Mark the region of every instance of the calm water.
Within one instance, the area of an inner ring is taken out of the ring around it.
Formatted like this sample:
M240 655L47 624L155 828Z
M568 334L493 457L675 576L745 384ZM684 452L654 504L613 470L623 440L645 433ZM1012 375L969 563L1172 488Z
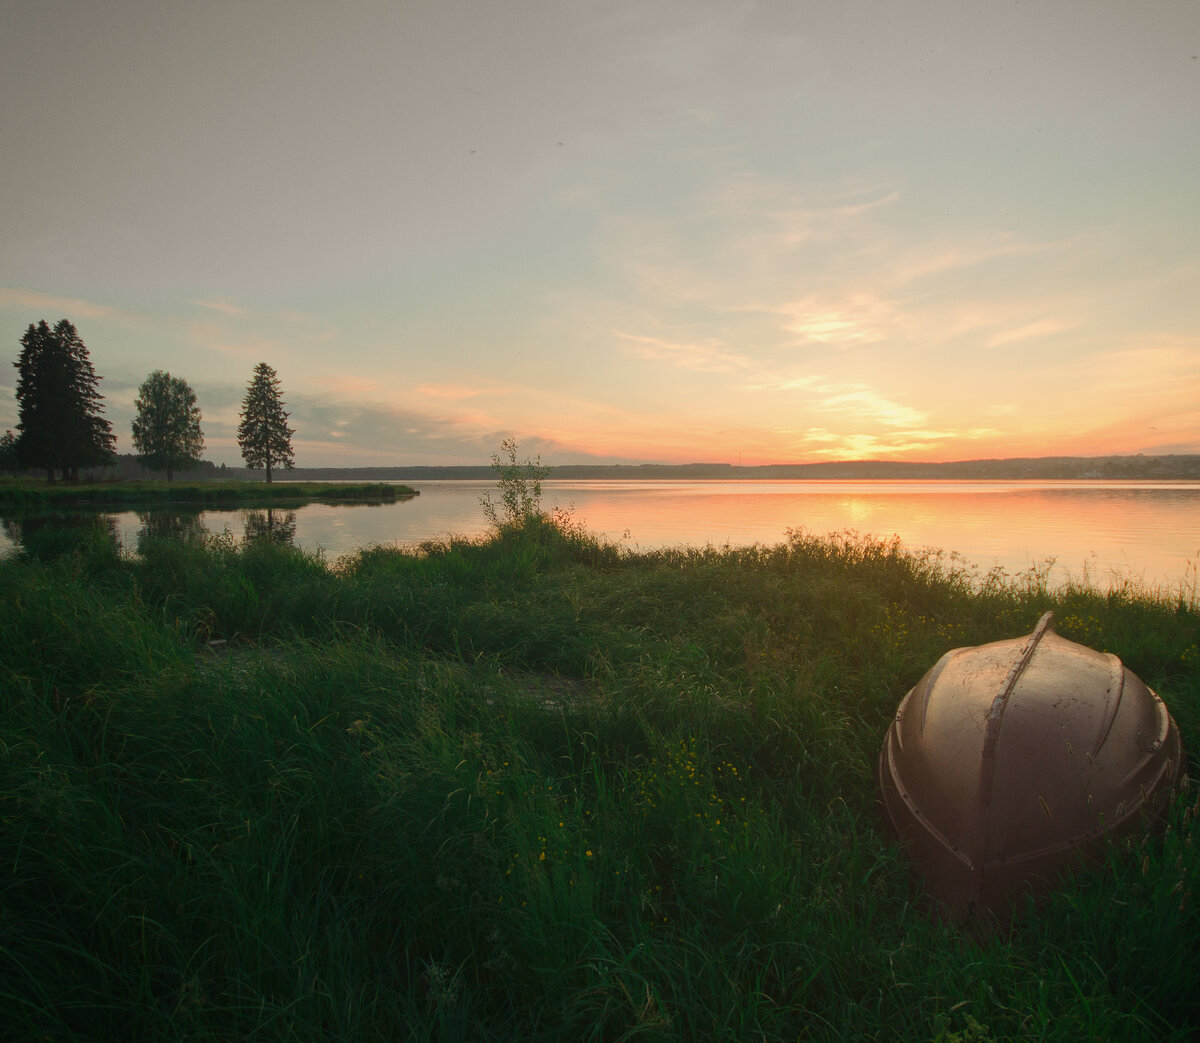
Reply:
M985 570L996 566L1015 574L1054 560L1054 579L1088 577L1101 588L1130 578L1174 591L1194 587L1200 551L1200 483L1024 482L549 481L543 484L543 506L569 508L588 530L631 549L783 542L789 529L896 536L911 549L939 548ZM331 559L369 544L413 544L451 534L474 536L487 528L478 497L496 489L492 481L419 482L417 498L388 506L306 506L283 518L299 546L323 549ZM230 531L235 537L264 520L262 513L209 511L199 515L198 523L212 532ZM113 527L127 547L136 547L137 533L147 523L134 512L113 515ZM0 554L12 547L7 537L0 534Z

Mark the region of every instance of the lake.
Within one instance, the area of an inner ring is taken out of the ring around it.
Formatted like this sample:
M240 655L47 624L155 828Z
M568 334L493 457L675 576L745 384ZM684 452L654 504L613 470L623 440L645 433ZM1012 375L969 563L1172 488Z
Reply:
M544 481L542 507L568 508L591 533L637 551L673 546L774 544L786 541L788 529L896 536L910 549L940 548L985 571L995 567L1017 574L1053 561L1052 581L1086 578L1103 589L1129 580L1174 591L1195 588L1200 548L1200 483L1177 482L753 481L591 481ZM491 481L432 481L413 484L420 496L390 505L308 506L292 511L273 510L271 517L299 547L322 548L331 559L369 544L413 545L452 534L475 537L487 529L479 498L496 490ZM265 512L207 511L176 523L217 533L227 529L236 537L267 522ZM112 527L127 548L135 548L138 532L152 520L129 511L111 515ZM11 537L0 534L0 554L12 549Z

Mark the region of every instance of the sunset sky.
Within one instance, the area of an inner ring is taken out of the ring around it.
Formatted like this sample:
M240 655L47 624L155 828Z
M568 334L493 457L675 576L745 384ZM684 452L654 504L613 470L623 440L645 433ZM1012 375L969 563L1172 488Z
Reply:
M198 394L209 459L235 466L237 409L257 361L277 369L292 417L297 465L481 464L508 435L545 461L780 462L864 458L952 460L980 457L1200 452L1200 11L1198 0L918 0L906 3L852 0L356 0L352 3L0 0L0 358L15 362L28 324L70 318L89 347L121 451L128 453L135 388L156 367L188 380ZM15 369L0 365L0 430L16 427Z

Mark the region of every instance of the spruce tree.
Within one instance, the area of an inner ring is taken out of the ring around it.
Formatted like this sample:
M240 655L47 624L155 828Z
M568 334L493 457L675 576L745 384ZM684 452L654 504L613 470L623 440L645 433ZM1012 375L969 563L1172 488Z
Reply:
M273 466L281 466L289 470L294 466L293 455L290 439L294 431L287 426L288 413L284 410L279 381L274 369L265 363L260 363L256 366L243 402L238 431L238 443L247 466L251 468L265 468L267 482L271 483Z
M149 375L140 387L135 403L137 412L132 424L133 443L142 463L153 470L165 470L170 482L176 468L193 468L199 464L205 441L200 426L201 412L196 403L196 395L186 381L157 369Z
M50 481L57 469L63 477L77 478L79 468L97 466L111 461L116 445L109 421L102 416L103 400L87 349L74 326L64 318L51 330L44 320L28 328L21 341L22 351L15 365L19 373L16 391L19 413L17 451L22 468L44 468Z

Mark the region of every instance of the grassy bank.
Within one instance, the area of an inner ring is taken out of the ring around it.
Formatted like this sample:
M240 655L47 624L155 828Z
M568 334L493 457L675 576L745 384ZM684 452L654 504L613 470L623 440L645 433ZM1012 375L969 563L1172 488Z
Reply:
M0 479L0 508L143 506L181 504L213 506L358 502L391 502L418 494L407 486L383 483L358 483L206 481L130 481L63 483L49 483L42 479Z
M900 697L947 648L1024 634L1051 608L1063 635L1114 651L1166 700L1190 749L1200 734L1200 614L1188 600L1046 589L1037 574L973 586L932 559L862 538L797 536L783 547L627 554L538 522L484 543L442 542L415 554L374 548L338 562L272 545L154 543L126 560L102 540L60 562L0 561L0 1020L10 1038L280 1039L1190 1039L1200 1026L1194 979L1200 926L1193 790L1179 798L1167 836L1118 851L1002 936L978 943L924 916L920 891L882 829L873 762Z

